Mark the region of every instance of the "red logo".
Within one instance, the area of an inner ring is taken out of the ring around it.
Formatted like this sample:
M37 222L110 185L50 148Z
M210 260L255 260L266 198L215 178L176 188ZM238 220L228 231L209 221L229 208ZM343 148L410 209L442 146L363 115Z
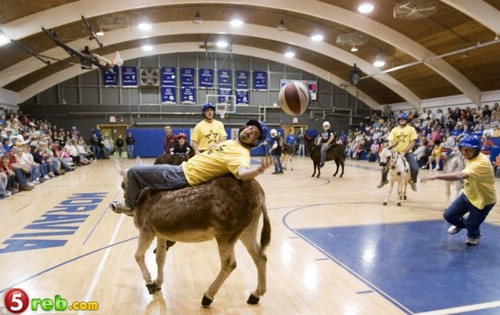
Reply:
M24 312L28 308L29 304L29 298L26 292L21 289L14 288L7 291L4 298L4 304L7 310L13 313L18 314Z

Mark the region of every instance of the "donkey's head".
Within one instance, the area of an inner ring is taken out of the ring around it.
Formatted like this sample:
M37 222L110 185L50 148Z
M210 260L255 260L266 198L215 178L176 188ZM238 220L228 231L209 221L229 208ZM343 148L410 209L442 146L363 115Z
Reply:
M393 152L391 148L387 148L387 147L383 149L380 155L380 161L379 166L381 166L385 171L389 166L391 162L392 154L392 152Z

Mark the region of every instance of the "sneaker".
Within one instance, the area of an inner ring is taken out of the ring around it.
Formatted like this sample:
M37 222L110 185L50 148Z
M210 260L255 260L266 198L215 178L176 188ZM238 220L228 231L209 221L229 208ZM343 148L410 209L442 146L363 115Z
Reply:
M279 172L278 171L274 171L274 172L271 173L273 174L279 174Z
M466 240L466 244L470 246L474 246L478 244L479 240L479 237L470 237Z
M448 227L447 233L450 234L456 234L463 228L455 226L454 225L452 226L449 228Z
M387 180L384 181L381 181L377 187L378 188L380 188L384 186L390 182Z
M416 182L414 182L411 180L408 181L408 182L410 185L413 191L417 191L417 187L415 183Z
M114 201L114 202L111 203L110 206L113 212L118 213L118 214L123 213L129 216L133 216L134 214L134 209L132 208L127 207L124 203Z

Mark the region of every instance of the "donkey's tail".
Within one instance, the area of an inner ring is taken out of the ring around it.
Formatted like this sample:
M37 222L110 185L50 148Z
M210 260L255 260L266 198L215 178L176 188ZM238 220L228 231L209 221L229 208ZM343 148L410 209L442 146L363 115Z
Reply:
M265 250L270 243L271 237L271 227L267 211L267 208L265 202L263 202L262 207L263 226L262 227L260 243L260 248L261 254L263 254Z

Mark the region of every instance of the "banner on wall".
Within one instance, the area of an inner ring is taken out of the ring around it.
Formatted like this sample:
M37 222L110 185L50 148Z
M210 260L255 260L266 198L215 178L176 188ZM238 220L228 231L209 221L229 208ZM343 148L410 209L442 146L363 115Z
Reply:
M236 104L239 105L249 105L249 90L236 90Z
M212 88L214 85L214 70L212 69L199 69L199 73L198 71L199 77L199 87L202 88Z
M232 95L232 89L223 88L219 88L218 91L218 95L219 95L218 99L218 103L232 104L232 100L230 98L224 97Z
M316 100L317 96L317 81L315 80L295 80L285 79L281 79L280 82L280 88L284 86L286 84L292 81L300 81L307 88L310 93L310 97L312 101Z
M181 96L181 103L186 104L195 104L196 102L196 90L194 87L190 87L182 86L180 90Z
M164 104L176 104L176 87L161 87L161 102Z
M102 73L103 75L103 83L104 87L114 87L118 86L118 78L119 68L118 66L114 66L113 68L113 72L109 72L107 71Z
M176 74L176 68L174 67L161 67L161 86L175 86L177 85Z
M184 87L194 87L194 81L195 69L193 68L181 68L181 86Z
M267 82L267 72L265 71L254 71L253 74L253 89L258 90L267 90L268 85Z
M126 66L122 66L121 68L121 72L122 84L124 88L129 88L138 87L137 73L137 69L136 67Z
M249 80L249 71L243 70L236 70L236 90L243 89L241 90L246 90L250 89Z
M232 89L232 70L220 69L217 71L218 77L218 87L221 88Z

